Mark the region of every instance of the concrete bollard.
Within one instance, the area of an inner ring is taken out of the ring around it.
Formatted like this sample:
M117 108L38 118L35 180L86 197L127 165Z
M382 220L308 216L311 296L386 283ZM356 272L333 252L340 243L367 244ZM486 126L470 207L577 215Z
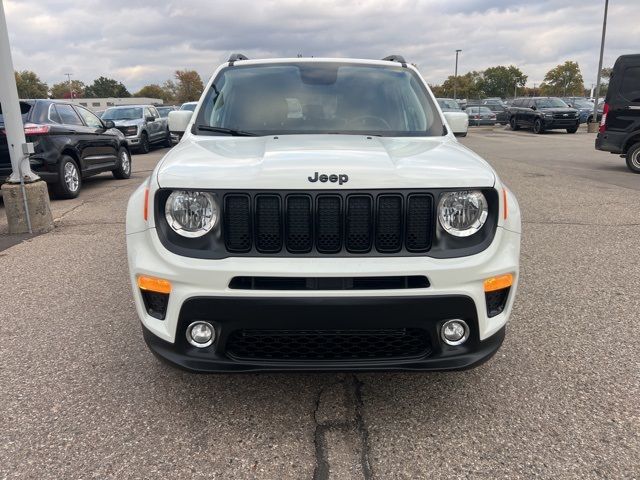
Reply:
M52 230L54 227L53 219L48 200L48 192L46 183L43 181L36 181L24 185L32 229L33 233L44 233ZM23 234L29 232L25 210L24 202L21 185L13 183L5 183L1 187L8 223L9 234Z
M587 124L588 133L597 133L599 130L600 123L598 122L592 122Z

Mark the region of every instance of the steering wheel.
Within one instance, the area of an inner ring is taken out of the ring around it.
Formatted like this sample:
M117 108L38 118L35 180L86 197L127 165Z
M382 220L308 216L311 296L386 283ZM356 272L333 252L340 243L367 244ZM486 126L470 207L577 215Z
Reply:
M362 115L349 120L347 126L355 125L353 124L359 124L356 126L365 127L369 127L367 120L373 120L374 124L376 122L381 125L386 129L391 130L389 123L383 118L371 115Z

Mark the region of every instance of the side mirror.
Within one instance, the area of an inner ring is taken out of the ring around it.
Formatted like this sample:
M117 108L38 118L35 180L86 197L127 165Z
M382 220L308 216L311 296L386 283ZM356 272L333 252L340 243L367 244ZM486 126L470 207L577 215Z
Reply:
M115 124L114 122L110 120L105 120L107 121L103 121L104 126L106 130L110 129L115 128Z
M155 117L153 116L146 116L145 119L147 122L151 122L155 121Z
M531 109L535 111L536 109L537 111L537 108L534 104L533 106L532 104Z
M170 132L175 133L184 133L187 129L187 127L191 120L193 112L187 110L169 111L168 120L169 128Z

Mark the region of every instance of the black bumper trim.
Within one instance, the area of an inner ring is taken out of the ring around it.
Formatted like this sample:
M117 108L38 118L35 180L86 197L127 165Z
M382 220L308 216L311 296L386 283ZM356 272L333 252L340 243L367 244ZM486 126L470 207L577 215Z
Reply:
M272 297L211 297L190 299L183 304L178 324L175 343L165 342L143 326L144 340L155 355L171 364L193 372L312 371L429 371L460 370L477 366L492 357L502 344L505 332L504 328L483 341L479 341L476 309L472 299L465 296L410 296L406 297ZM428 355L420 358L393 358L358 360L296 361L238 360L226 354L225 347L230 334L243 328L292 329L340 329L417 328L427 331L431 345ZM208 320L218 329L219 337L211 347L199 349L188 344L185 337L186 326L194 320ZM471 335L466 343L457 347L446 346L439 339L439 327L444 321L452 318L462 318L470 325Z

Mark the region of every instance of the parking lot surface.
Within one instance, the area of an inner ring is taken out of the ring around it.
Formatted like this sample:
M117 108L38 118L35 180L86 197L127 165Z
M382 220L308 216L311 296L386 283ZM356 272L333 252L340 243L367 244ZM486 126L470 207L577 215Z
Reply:
M133 177L119 182L104 174L86 181L79 199L51 202L57 228L51 233L24 240L7 237L4 211L0 212L0 385L0 478L48 479L105 478L274 478L399 479L422 478L640 478L640 358L638 354L640 301L640 194L640 176L627 172L623 159L593 150L594 137L581 129L577 134L551 133L541 136L497 127L473 129L462 142L486 158L518 197L523 213L522 278L504 346L491 361L476 369L458 373L328 373L201 375L185 373L160 363L145 347L131 297L127 271L124 231L125 208L130 193L141 183L166 150L133 156Z

